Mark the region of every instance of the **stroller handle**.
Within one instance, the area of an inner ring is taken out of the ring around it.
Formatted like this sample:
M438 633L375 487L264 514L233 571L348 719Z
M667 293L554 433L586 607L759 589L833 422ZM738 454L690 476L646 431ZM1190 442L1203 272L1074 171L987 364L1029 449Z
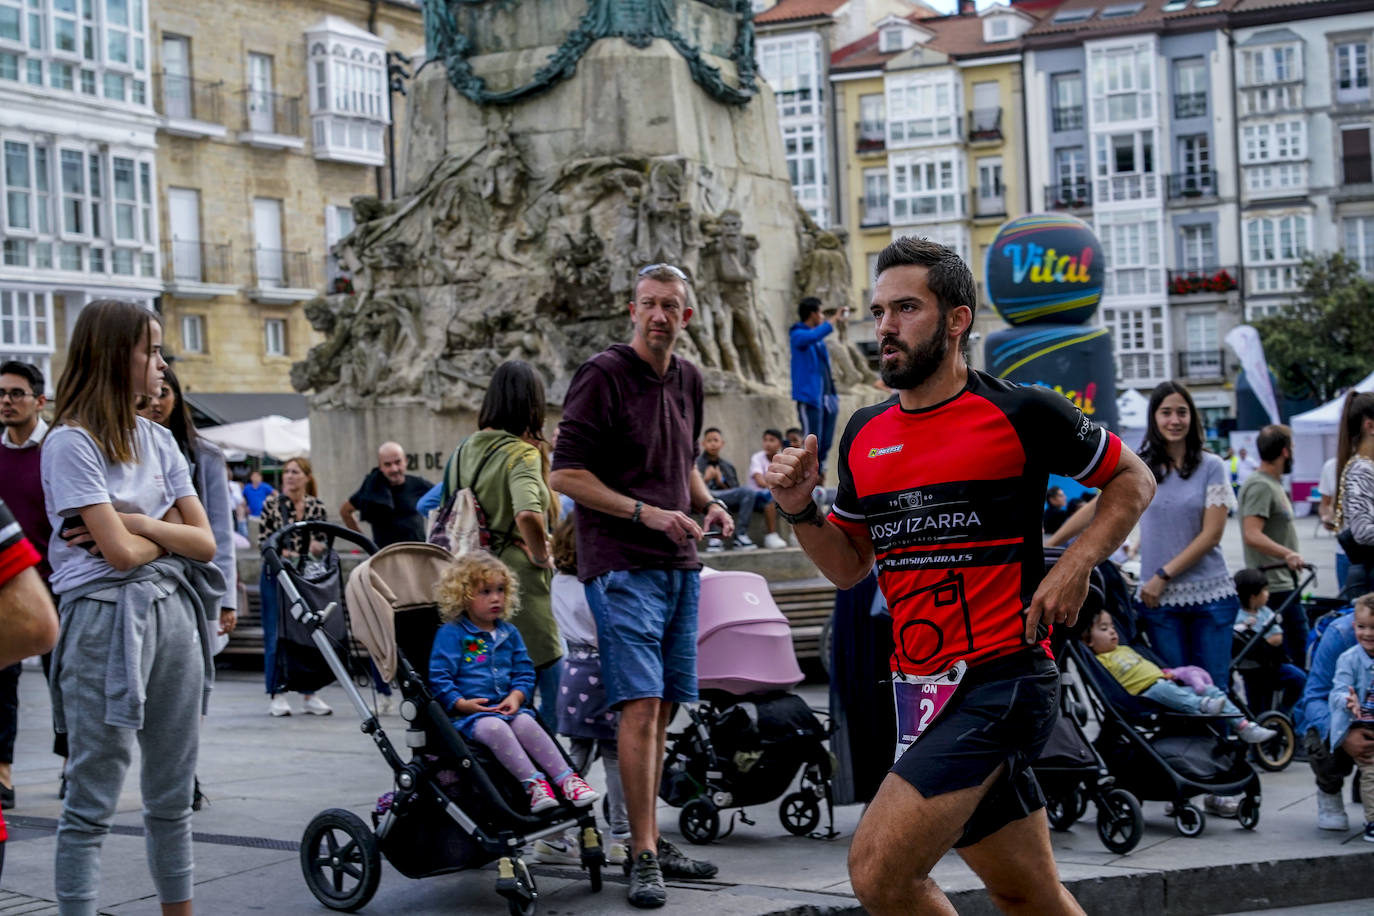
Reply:
M283 566L280 554L280 545L285 538L298 533L308 536L314 533L325 535L332 539L341 539L357 546L369 555L375 554L379 548L367 537L346 527L328 522L313 520L307 520L290 524L273 533L263 544L261 549L263 561L273 574L281 574Z
M1279 562L1264 565L1257 567L1259 571L1266 572L1280 570L1287 570L1293 580L1295 592L1304 589L1316 576L1317 570L1314 564L1304 563L1301 568L1305 570L1306 576L1300 584L1298 571L1293 569L1283 562Z

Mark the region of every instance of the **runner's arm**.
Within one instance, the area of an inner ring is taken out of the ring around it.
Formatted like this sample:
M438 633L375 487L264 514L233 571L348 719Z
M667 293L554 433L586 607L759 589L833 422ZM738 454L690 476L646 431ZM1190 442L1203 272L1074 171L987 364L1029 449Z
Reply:
M792 526L798 542L823 575L839 588L851 588L867 577L873 567L875 555L871 540L857 524L854 531L847 530L828 518L820 517L821 524L799 523ZM813 502L812 493L819 480L818 440L814 434L807 436L802 449L790 448L784 449L774 456L765 476L779 509L794 515L804 511L807 505Z

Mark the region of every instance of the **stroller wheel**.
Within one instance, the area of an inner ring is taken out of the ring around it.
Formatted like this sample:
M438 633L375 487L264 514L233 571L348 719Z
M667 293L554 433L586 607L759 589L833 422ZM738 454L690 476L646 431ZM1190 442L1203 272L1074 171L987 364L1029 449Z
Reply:
M1112 789L1103 796L1098 804L1097 829L1099 837L1105 848L1116 854L1126 854L1136 847L1143 835L1144 827L1144 817L1137 799L1130 792L1120 789Z
M1267 741L1253 746L1253 755L1256 763L1265 770L1275 772L1283 770L1293 759L1296 749L1297 739L1291 718L1277 711L1269 711L1258 717L1257 724L1276 732L1276 736Z
M1195 837L1201 834L1205 827L1205 815L1201 810L1189 803L1175 807L1175 826L1180 835L1187 837Z
M698 845L710 844L718 835L720 826L719 811L710 800L703 798L694 798L683 807L679 820L680 831L689 842Z
M1260 818L1260 798L1252 796L1246 796L1241 802L1237 814L1238 821L1245 830L1254 830L1258 825Z
M359 817L345 809L329 809L317 815L305 829L300 849L300 862L307 885L319 901L331 909L352 913L365 906L376 892L381 876L381 861L376 837Z
M779 808L780 821L786 830L793 835L805 836L813 832L819 824L821 813L818 803L812 794L803 792L795 792L784 797Z
M533 916L537 908L538 895L534 880L524 860L517 858L503 858L498 861L498 879L496 889L498 894L506 898L510 916Z
M1088 800L1082 786L1074 786L1068 793L1047 795L1046 802L1047 817L1052 828L1057 831L1066 831L1084 815Z

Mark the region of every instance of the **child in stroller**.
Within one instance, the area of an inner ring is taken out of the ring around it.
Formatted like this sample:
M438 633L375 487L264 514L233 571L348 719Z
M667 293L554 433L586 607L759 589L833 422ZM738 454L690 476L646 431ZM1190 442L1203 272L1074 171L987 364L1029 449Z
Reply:
M436 593L441 619L446 622L435 637L429 663L430 686L442 707L454 716L454 723L462 736L491 750L502 765L519 780L529 794L532 813L558 807L550 779L567 801L578 807L589 805L599 796L567 762L554 741L523 703L534 692L535 672L519 632L505 619L519 600L514 575L498 558L482 550L459 556L441 578Z
M1257 715L1274 707L1289 717L1304 688L1306 676L1302 669L1290 663L1283 647L1284 636L1279 615L1267 606L1270 594L1265 573L1258 569L1245 568L1236 572L1234 579L1241 606L1234 625L1236 633L1233 650L1233 659L1244 683L1246 704ZM1242 651L1256 634L1263 634L1263 643L1257 643L1241 658ZM1275 705L1276 693L1280 697Z
M1221 689L1209 681L1185 686L1183 673L1161 668L1130 647L1121 645L1110 611L1103 610L1094 617L1090 627L1084 631L1083 640L1096 657L1098 661L1127 692L1134 696L1142 696L1169 709L1187 714L1236 718L1235 733L1243 741L1250 744L1259 744L1275 737L1276 732L1245 719ZM1186 672L1194 676L1199 673L1206 677L1205 672Z

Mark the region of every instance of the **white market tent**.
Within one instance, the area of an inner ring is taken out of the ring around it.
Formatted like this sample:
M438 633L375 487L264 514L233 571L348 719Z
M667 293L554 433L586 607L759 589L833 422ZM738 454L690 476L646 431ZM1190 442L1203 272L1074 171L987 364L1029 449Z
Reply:
M200 435L224 449L238 451L254 457L268 456L282 461L298 457L308 457L310 453L309 419L293 420L277 415L272 415L258 419L204 428L197 430Z
M1290 424L1294 434L1294 455L1293 478L1294 482L1318 483L1323 463L1336 454L1340 418L1345 398L1343 394L1320 406L1291 418ZM1374 391L1374 372L1353 387L1362 392Z

